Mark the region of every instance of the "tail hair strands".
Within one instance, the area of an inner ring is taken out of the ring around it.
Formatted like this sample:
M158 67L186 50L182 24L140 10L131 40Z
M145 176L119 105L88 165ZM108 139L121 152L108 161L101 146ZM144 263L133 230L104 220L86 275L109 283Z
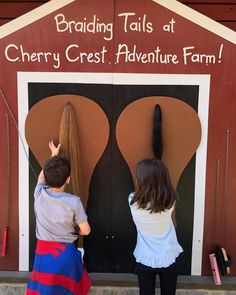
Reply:
M70 183L66 189L70 193L78 195L80 194L80 164L79 147L79 143L75 112L72 103L68 101L65 105L62 116L60 126L59 137L59 141L61 145L60 151L60 155L62 155L68 158L70 162L71 166L71 179Z
M154 113L153 126L153 131L152 144L153 150L155 157L156 158L160 160L162 159L163 150L163 146L162 129L162 114L161 109L159 104L158 103L155 107Z

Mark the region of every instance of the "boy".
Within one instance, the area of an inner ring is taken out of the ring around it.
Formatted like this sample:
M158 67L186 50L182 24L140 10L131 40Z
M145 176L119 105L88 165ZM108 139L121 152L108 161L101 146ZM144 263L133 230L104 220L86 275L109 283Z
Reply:
M87 273L82 264L81 253L77 249L74 242L78 237L78 234L87 236L90 232L90 228L85 211L79 197L65 192L64 191L65 186L70 182L70 162L64 157L58 156L60 148L60 144L56 147L52 141L48 144L51 151L51 158L47 160L41 172L40 172L34 194L35 201L34 205L36 220L36 229L37 245L33 270L28 283L26 295L34 295L38 294L43 295L62 295L66 294L83 295L87 294L91 285L91 281ZM79 228L78 232L75 228Z

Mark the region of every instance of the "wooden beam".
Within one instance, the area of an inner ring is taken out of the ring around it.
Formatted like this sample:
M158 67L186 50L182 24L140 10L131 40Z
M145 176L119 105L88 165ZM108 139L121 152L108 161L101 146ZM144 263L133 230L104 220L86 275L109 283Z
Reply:
M42 5L41 5L23 15L22 15L10 22L0 27L0 39L3 38L8 35L40 19L61 8L75 1L76 0L52 0ZM4 4L4 2L1 3ZM7 3L6 1L5 4ZM0 17L1 19L1 14Z
M188 4L187 6L211 18L212 19L219 21L236 21L236 5L228 4L213 4L215 5L209 4Z

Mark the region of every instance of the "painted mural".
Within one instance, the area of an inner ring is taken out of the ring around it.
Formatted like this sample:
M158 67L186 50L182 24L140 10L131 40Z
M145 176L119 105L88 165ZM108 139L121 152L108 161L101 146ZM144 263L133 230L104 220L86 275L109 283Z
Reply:
M47 144L50 139L59 140L60 122L65 104L70 101L75 111L79 143L81 179L81 197L86 206L92 233L81 242L85 251L84 260L89 272L132 273L134 266L135 227L132 222L128 206L128 196L134 189L134 168L138 160L154 156L151 144L153 113L157 103L161 107L163 119L163 160L169 168L172 180L180 196L176 212L178 240L185 250L178 264L179 272L184 275L211 275L209 255L218 244L224 246L235 262L234 218L236 211L234 196L236 191L235 172L236 157L233 151L236 146L235 96L236 92L234 72L236 33L176 1L175 4L159 0L129 0L109 1L68 0L58 1L53 0L0 28L0 137L0 192L2 204L0 211L0 232L1 246L0 269L27 271L32 268L35 245L35 224L33 208L33 192L37 177L43 163L49 155ZM236 269L233 263L230 274L236 276Z

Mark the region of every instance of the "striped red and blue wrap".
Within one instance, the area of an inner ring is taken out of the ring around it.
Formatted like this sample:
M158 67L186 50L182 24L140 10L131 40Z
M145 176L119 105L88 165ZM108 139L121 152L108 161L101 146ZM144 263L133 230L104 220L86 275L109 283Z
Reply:
M84 295L88 294L91 284L91 280L82 263L81 255L80 251L76 248L74 243L67 243L44 241L39 240L37 243L34 265L32 272L29 279L27 288L26 295Z

